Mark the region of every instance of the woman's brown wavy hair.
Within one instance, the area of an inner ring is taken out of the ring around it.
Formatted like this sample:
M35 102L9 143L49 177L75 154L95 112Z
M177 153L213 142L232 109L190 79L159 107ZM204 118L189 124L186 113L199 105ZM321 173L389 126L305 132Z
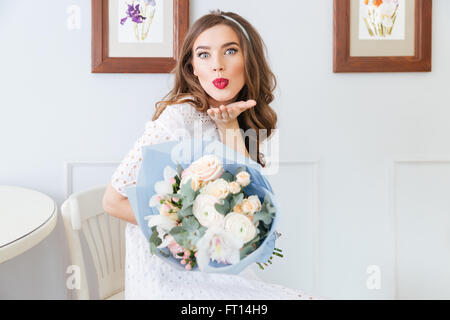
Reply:
M156 120L168 105L183 103L188 103L201 112L206 112L209 108L208 95L204 90L193 72L192 61L193 45L198 36L204 31L214 26L221 24L227 25L235 31L239 38L244 57L245 65L244 75L246 83L238 94L236 101L253 99L257 102L255 106L241 113L238 117L238 122L242 130L254 129L256 133L257 159L253 159L265 167L264 155L259 151L259 147L264 138L259 135L259 129L267 129L267 138L272 134L272 130L276 128L277 118L276 112L268 105L274 100L273 92L276 86L276 78L266 60L265 53L267 49L260 35L248 21L237 14L232 12L223 12L216 10L199 18L190 28L184 39L180 55L176 67L170 72L175 74L174 87L162 100L156 103L156 111L152 120ZM239 22L246 30L250 38L251 45L237 24L223 17L222 15L228 16ZM249 151L249 139L245 139L245 145Z

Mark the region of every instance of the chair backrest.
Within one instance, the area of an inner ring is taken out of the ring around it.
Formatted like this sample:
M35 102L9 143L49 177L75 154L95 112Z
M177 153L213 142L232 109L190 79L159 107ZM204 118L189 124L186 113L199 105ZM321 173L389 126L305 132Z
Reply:
M75 290L77 299L89 299L89 288L86 275L86 269L84 261L80 235L82 234L86 240L95 268L98 281L98 293L100 299L105 299L123 290L124 289L125 251L125 230L126 222L116 218L104 212L102 204L103 196L107 186L96 187L70 195L68 199L62 204L61 209L66 234L68 242L70 257L72 265L78 266L80 271L81 285L79 290Z

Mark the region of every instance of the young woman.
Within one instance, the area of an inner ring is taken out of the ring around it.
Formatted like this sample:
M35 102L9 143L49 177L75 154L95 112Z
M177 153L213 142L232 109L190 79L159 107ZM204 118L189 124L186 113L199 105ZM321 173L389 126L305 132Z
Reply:
M262 39L249 22L235 13L217 11L206 15L197 20L186 35L176 69L174 89L161 101L156 104L156 111L152 121L147 123L144 134L136 142L134 146L116 170L104 196L103 207L109 214L129 222L126 229L126 266L125 299L311 299L314 298L299 291L261 281L249 268L238 275L215 274L176 270L159 257L151 255L148 243L141 232L134 217L132 209L124 191L126 187L136 183L137 173L140 167L142 146L170 141L193 135L195 122L202 125L202 139L219 139L225 144L264 166L264 160L258 146L256 154L248 154L250 140L244 141L240 129L266 129L269 137L277 122L277 115L269 105L273 100L273 91L276 85L276 80L266 61ZM259 146L259 134L255 145Z

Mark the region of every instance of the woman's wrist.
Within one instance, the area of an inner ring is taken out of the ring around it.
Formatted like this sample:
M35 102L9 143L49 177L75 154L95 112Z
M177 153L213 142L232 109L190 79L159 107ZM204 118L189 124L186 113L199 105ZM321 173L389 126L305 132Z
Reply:
M218 123L216 122L217 127L220 131L224 132L227 130L231 130L240 129L240 127L237 119L235 119L226 123Z
M220 139L222 143L239 152L249 158L251 158L246 148L245 144L239 124L237 120L236 121L228 124L229 125L218 127Z
M238 134L240 135L240 127L238 122L236 119L233 121L228 122L230 123L217 125L219 133L221 140L225 145L227 141L227 140L231 140L233 138Z

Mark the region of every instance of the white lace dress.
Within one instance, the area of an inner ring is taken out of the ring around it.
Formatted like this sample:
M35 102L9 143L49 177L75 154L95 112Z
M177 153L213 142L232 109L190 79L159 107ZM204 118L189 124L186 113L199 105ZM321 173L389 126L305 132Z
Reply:
M264 282L249 268L238 275L234 275L211 273L204 273L197 271L183 271L175 269L158 256L151 255L148 242L138 226L128 223L126 228L125 299L160 299L169 300L184 299L188 300L205 299L226 299L235 300L258 299L319 299L303 292ZM157 120L148 122L144 133L136 142L114 173L111 182L113 187L120 193L125 196L124 188L136 183L137 173L140 167L142 146L165 142L177 139L181 136L194 138L195 127L202 126L202 134L204 139L211 138L219 139L217 128L213 120L206 114L198 111L187 103L168 106Z

